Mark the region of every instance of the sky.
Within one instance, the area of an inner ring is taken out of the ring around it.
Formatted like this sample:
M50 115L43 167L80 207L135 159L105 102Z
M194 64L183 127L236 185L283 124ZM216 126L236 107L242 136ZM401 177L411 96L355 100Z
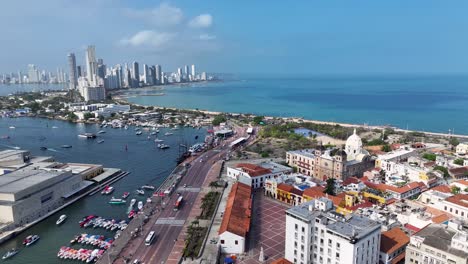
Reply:
M104 0L5 0L0 4L2 11L0 18L2 33L0 44L0 73L8 73L26 69L27 64L36 64L42 69L54 70L58 67L66 68L68 52L76 53L78 65L83 65L86 46L92 44L96 46L97 57L102 58L107 65L136 61L150 65L161 64L164 71L173 71L186 64L196 64L199 71L230 73L275 74L357 74L468 73L468 1L464 0L389 0L385 1L365 0L342 0L248 1L244 0L230 1L210 0L198 1Z

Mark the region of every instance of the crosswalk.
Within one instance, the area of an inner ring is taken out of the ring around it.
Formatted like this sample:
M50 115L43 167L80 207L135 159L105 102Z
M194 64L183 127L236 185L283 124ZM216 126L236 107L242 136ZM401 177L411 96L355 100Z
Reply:
M193 187L179 187L177 190L177 192L200 192L201 188Z
M169 217L167 218L159 218L156 222L155 224L158 225L164 225L179 226L183 226L185 224L185 220L181 219L176 219L173 217Z

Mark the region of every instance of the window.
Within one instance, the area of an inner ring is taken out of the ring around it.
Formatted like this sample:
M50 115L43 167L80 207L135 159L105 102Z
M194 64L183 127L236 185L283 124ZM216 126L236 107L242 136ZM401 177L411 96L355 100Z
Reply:
M295 225L295 229L297 232L298 229L298 225L296 223Z
M235 240L235 245L238 245L238 240Z
M46 194L42 196L41 197L41 202L42 204L45 203L53 198L53 192L51 192Z
M225 240L221 240L220 243L223 244L225 243Z
M304 234L305 231L305 227L302 227L302 231Z
M336 246L339 251L340 248L340 243L336 243Z
M336 254L336 258L339 259L340 257L340 253L338 251Z

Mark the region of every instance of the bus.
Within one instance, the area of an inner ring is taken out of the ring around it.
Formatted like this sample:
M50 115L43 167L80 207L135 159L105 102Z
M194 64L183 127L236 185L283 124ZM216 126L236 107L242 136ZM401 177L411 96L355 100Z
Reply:
M182 203L183 199L182 195L181 197L180 195L174 205L174 211L178 211Z
M150 246L153 241L155 237L155 232L153 231L151 231L146 238L145 243L145 245Z

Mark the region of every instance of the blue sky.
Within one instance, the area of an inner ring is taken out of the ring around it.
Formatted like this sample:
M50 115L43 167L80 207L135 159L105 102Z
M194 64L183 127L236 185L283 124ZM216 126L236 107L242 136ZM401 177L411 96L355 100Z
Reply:
M172 71L185 64L197 64L199 69L211 72L243 73L326 74L403 73L467 73L468 67L468 1L403 0L381 1L370 0L300 1L211 1L73 0L12 0L2 1L0 21L2 28L0 60L0 72L8 72L26 68L26 64L33 63L49 70L66 66L66 53L76 52L78 64L83 64L85 47L89 44L96 44L96 53L109 65L137 60L142 63L163 65L164 70Z

